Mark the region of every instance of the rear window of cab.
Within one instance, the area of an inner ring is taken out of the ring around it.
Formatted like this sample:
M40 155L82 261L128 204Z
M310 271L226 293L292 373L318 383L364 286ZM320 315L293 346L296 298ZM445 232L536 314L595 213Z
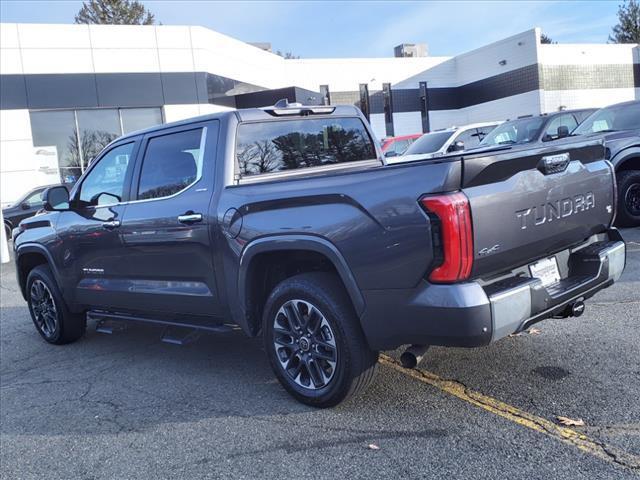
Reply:
M376 152L374 144L363 123L359 118L326 118L310 119L306 118L265 122L243 123L238 126L236 146L236 156L239 173L243 177L360 161L376 159Z

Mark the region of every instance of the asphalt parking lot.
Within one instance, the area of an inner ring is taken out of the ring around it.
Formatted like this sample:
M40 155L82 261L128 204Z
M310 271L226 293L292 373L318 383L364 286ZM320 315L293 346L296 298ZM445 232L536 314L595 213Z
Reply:
M640 469L640 228L622 232L628 243L628 264L620 283L591 299L582 318L547 321L536 325L537 330L503 340L491 346L474 350L432 348L419 368L426 373L410 375L393 364L400 352L392 352L380 366L376 383L365 395L333 410L313 410L292 400L274 379L259 340L245 338L241 333L207 336L183 348L161 343L159 328L137 325L114 335L98 334L90 323L85 339L64 347L49 346L37 335L18 290L12 265L2 265L0 341L0 476L7 479L200 478L549 478L585 479L638 478ZM584 420L584 427L555 427L557 415Z

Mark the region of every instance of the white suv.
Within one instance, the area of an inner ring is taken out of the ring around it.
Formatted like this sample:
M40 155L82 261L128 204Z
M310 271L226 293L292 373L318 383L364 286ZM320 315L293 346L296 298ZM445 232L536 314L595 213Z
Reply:
M476 148L487 134L503 122L494 122L476 123L458 127L453 127L446 129L424 134L411 145L402 156L387 158L387 163L397 163L420 159L431 158L442 156L448 153L469 149Z

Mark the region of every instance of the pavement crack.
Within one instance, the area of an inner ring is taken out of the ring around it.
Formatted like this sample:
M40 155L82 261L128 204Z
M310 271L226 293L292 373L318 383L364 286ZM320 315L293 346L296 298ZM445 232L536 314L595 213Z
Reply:
M442 391L497 415L519 425L547 435L574 446L582 451L630 470L640 470L640 457L633 454L624 452L598 439L594 439L577 430L558 425L544 418L528 413L494 398L473 390L460 381L453 379L446 379L430 372L418 369L405 369L394 359L386 355L380 355L380 361L398 371L418 380L435 387Z

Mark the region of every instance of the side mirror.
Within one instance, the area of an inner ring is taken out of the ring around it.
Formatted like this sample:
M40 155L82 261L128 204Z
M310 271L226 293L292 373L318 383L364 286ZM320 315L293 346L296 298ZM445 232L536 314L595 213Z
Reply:
M44 206L44 210L49 211L69 210L69 193L66 187L62 186L54 186L46 189L43 194Z
M464 146L464 142L460 141L457 141L450 145L450 146L448 149L449 152L454 152L463 151L465 147Z
M557 134L558 138L564 138L569 136L569 130L567 126L559 126L557 129Z
M25 202L20 205L20 206L22 210L28 210L32 207L27 203Z

